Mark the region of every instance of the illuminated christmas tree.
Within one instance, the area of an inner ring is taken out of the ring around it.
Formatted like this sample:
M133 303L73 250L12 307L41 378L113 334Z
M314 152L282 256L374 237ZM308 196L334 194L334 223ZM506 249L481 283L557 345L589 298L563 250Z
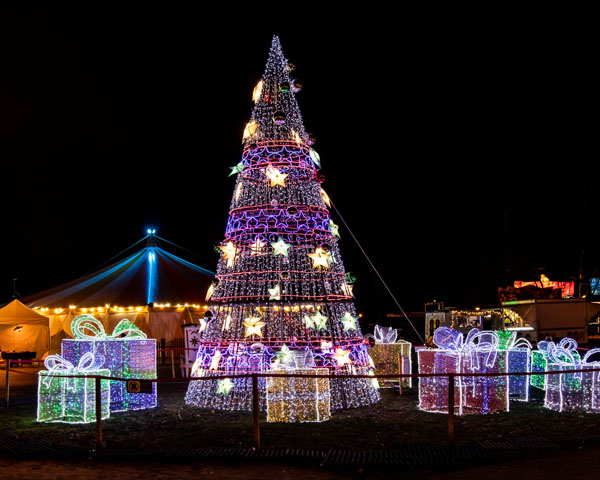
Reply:
M215 282L208 293L212 318L201 323L199 354L191 374L198 376L233 375L242 373L271 372L282 366L300 358L305 365L334 374L373 374L353 302L352 286L347 277L338 247L339 232L329 215L329 198L321 187L320 160L305 129L295 95L303 86L293 76L294 66L284 57L278 37L274 36L265 72L253 91L254 107L251 118L244 131L242 160L230 172L237 177L224 240L219 247L220 255ZM251 378L191 381L186 397L187 404L203 407L250 410L252 403ZM334 379L329 382L331 409L339 409L369 405L381 399L376 379ZM265 379L259 378L260 408L266 410Z

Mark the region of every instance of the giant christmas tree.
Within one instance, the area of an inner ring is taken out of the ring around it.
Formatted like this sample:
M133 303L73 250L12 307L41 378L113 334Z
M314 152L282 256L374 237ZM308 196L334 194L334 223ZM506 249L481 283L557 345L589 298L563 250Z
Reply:
M294 68L283 55L279 39L274 36L265 72L253 93L254 107L251 118L244 131L242 160L231 170L237 177L224 240L219 247L220 255L215 282L209 292L211 320L201 324L201 341L192 374L196 376L234 375L243 373L270 372L291 354L302 354L317 369L322 368L333 374L372 374L367 348L363 341L353 301L352 292L338 248L338 228L331 219L328 208L330 202L317 175L321 163L306 133L295 95L302 85L291 76ZM252 403L252 387L250 378L191 381L185 398L188 404L202 407L250 410ZM369 405L380 399L376 379L332 379L329 384L332 410ZM265 410L265 378L259 378L260 405Z

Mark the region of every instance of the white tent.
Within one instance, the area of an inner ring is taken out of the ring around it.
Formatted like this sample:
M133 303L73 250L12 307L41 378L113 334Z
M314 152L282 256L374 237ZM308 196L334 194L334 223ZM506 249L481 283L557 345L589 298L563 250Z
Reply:
M43 358L49 349L50 333L50 323L48 318L29 308L16 299L0 309L0 350L7 352L14 352L29 351L36 352L36 358Z

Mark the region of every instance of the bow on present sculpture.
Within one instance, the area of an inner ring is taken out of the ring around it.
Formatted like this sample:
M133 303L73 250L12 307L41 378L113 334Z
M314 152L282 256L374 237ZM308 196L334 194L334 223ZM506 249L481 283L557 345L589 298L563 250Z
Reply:
M383 327L376 324L374 331L374 338L376 344L392 344L396 342L398 333L397 334L397 330L390 327Z
M140 339L145 339L148 337L134 323L127 319L122 319L116 326L111 335L107 334L102 323L94 317L90 315L84 314L74 318L71 324L71 329L75 338L86 340L113 340L139 338ZM86 331L92 332L90 336Z
M472 370L480 370L479 355L476 353L487 353L485 365L489 367L493 366L496 360L498 350L499 340L498 334L493 331L479 331L476 327L470 331L465 339L462 333L447 327L441 327L435 330L433 337L433 343L441 349L453 351L457 353L467 355L470 359Z
M49 387L51 382L56 376L69 375L84 375L92 371L97 370L104 365L105 358L102 354L89 352L83 355L76 366L72 363L61 356L56 354L50 355L45 359L44 364L48 371L48 375L44 378L43 382L46 387ZM70 391L75 392L76 386L75 378L71 377L67 377L67 387Z
M589 366L596 367L600 367L600 362L592 362L588 359L593 355L600 353L600 348L593 348L588 351L583 358L580 358L575 349L570 349L559 346L561 345L556 346L553 342L547 342L550 344L547 347L548 357L553 363L557 364L561 367L571 367L575 370L581 370ZM583 372L575 372L573 374L575 379L582 379ZM600 372L596 372L596 379L600 379ZM566 338L565 340L569 340L577 345L574 340ZM566 345L572 345L570 342Z

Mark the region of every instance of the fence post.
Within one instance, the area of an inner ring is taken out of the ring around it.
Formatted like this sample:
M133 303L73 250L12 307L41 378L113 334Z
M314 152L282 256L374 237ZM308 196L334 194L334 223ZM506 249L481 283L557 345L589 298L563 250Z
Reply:
M259 414L259 401L258 382L258 378L257 374L252 374L252 384L253 416L254 444L255 448L260 449L260 437Z
M101 447L102 443L102 410L101 387L101 381L100 377L96 376L95 379L95 397L96 419L96 438L97 448Z
M402 375L404 372L404 364L403 357L399 352L398 354L398 363L399 373ZM403 384L402 386L403 381L403 377L399 377L399 395L403 395Z
M454 375L449 375L448 378L448 435L450 443L454 443L454 393L455 389L454 380Z
M10 407L9 406L10 383L10 371L11 359L7 359L6 368L7 366L6 373L6 408Z
M173 350L172 346L170 352L171 360L172 378L175 378L175 373L174 356Z

